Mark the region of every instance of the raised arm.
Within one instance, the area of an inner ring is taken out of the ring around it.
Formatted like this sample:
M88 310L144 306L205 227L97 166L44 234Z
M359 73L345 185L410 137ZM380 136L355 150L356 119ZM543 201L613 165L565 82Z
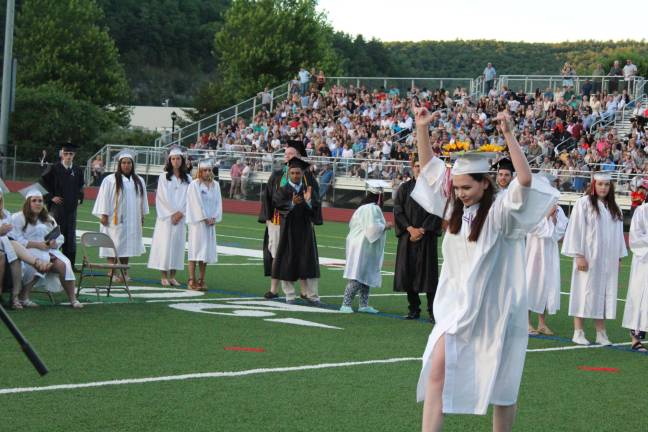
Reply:
M532 174L526 158L517 140L513 131L513 124L509 115L505 110L497 114L496 119L498 123L498 127L501 131L506 141L510 157L511 160L516 172L518 181L522 186L527 187L531 186L532 178Z

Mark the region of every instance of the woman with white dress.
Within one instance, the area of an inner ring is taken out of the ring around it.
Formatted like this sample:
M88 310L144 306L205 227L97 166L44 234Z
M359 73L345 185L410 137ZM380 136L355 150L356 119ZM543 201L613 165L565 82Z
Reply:
M176 271L183 270L184 266L186 235L185 217L187 192L191 179L186 166L186 157L180 148L173 148L169 153L164 171L158 178L156 198L156 208L157 216L148 263L148 268L161 270L161 286L181 286L176 279Z
M188 226L188 244L189 276L188 285L189 289L204 291L208 289L204 282L207 263L214 263L218 261L215 223L222 221L222 203L220 187L213 177L213 164L209 161L200 161L196 177L188 187L186 218ZM195 270L197 262L199 267L199 277L196 283Z
M632 218L629 236L629 246L633 254L629 283L622 325L624 327L630 329L632 346L633 351L647 352L648 350L641 342L642 337L648 329L648 199L641 206L637 207Z
M503 111L498 114L497 120L506 142L517 176L506 191L496 197L494 185L488 174L494 154L470 153L457 158L449 174L444 162L433 155L429 140L429 125L435 116L423 108L413 107L416 117L419 157L422 169L412 196L426 211L446 219L448 227L442 246L444 258L433 308L436 324L429 338L423 358L423 364L417 388L417 400L424 400L423 417L423 431L441 431L445 413L486 414L489 404L493 404L493 430L510 431L515 418L516 404L528 340L527 329L527 305L524 268L524 237L546 214L559 195L543 178L533 177L525 157L514 135L510 116Z
M584 326L584 318L594 319L596 330L596 344L611 345L606 333L605 319L616 319L618 280L620 261L627 253L623 229L623 215L615 200L614 186L609 173L599 172L594 174L589 193L577 200L571 214L562 247L562 254L574 258L572 271L569 315L574 317L574 333L572 341L580 345L590 345L589 340L585 337Z
M541 334L549 336L555 334L547 325L545 319L545 313L553 315L560 309L560 252L558 243L566 231L568 220L560 206L556 204L552 208L547 216L526 235L526 279L529 313L528 331L530 335ZM538 329L533 328L531 321L531 312L538 314Z
M50 240L45 239L52 232L57 225L55 220L49 216L48 212L44 205L42 193L34 187L24 192L25 200L21 212L15 213L12 217L13 228L11 234L14 239L28 250L30 254L37 258L36 265L30 265L25 262L23 269L23 298L21 302L23 307L32 307L37 305L29 299L29 293L31 289L41 278L45 278L45 285L48 291L56 291L63 287L73 309L84 307L76 298L75 289L75 276L69 259L59 250L65 240L62 234ZM46 272L42 272L41 262L53 264Z
M135 173L135 154L128 150L124 150L117 155L117 168L116 172L105 177L100 187L92 212L96 217L100 218L100 232L107 234L113 241L116 249L117 257L113 256L113 250L106 248L100 248L100 257L107 258L109 263L114 263L118 260L122 264L128 264L129 258L139 256L145 253L142 231L144 217L149 211L145 184L142 178ZM113 281L123 282L117 275L113 275Z

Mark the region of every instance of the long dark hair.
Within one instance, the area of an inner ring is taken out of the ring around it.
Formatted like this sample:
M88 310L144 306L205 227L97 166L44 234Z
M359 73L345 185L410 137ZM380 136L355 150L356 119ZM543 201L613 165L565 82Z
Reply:
M35 225L38 220L45 224L54 222L50 217L47 209L44 205L40 213L36 215L32 214L31 207L31 197L27 198L22 207L22 212L26 223L25 224L22 229L22 232L26 230L28 224Z
M181 156L182 163L180 167L180 176L181 182L190 183L188 176L189 169L188 169L185 157ZM174 173L173 167L171 163L170 157L168 157L164 170L166 173L166 177L167 181L170 181Z
M367 192L367 194L362 200L359 205L363 205L371 203L376 204L382 209L383 205L383 203L382 194L375 194L371 192Z
M613 219L615 219L619 221L623 220L622 213L615 200L615 192L614 183L610 181L610 188L608 193L606 197L601 199L601 200L611 214ZM600 217L600 212L598 206L599 197L596 193L595 185L596 181L594 179L591 183L590 190L589 199L595 213Z
M135 161L131 159L132 163L132 170L130 175L134 177L134 182L137 195L143 195L144 192L142 184L141 179L136 173L135 168ZM117 165L117 169L114 175L115 175L116 190L116 194L120 193L123 187L123 181L122 176L125 176L121 169L121 160L119 160Z
M495 195L495 188L491 179L487 174L479 173L467 174L478 182L487 181L488 185L480 201L480 205L475 218L472 222L468 240L474 242L479 238L482 229L491 206L494 201ZM461 229L463 220L463 202L455 195L454 188L451 188L451 196L448 202L452 202L452 211L448 223L448 230L453 234L459 233Z

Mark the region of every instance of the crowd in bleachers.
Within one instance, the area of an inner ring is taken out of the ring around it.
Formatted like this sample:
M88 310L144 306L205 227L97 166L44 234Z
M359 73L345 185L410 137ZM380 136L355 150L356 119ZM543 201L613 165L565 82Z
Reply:
M619 171L626 174L648 174L648 161L645 125L648 110L632 101L623 80L623 71L616 65L620 72L619 78L611 78L605 87L597 79L581 81L576 93L574 70L567 63L561 72L564 78L560 87L535 90L531 95L494 85L488 93L477 99L469 95L466 89L458 87L450 91L444 89L412 88L403 91L395 86L371 89L362 86L327 84L323 72L301 70L291 83L289 97L273 106L266 90L258 95L263 105L249 124L243 120L221 125L218 132L202 133L194 148L234 150L265 154L261 159L249 160L251 171L266 170L272 165L272 153L282 149L289 140L303 141L310 157L324 156L337 159L336 169L346 175L393 180L408 174L401 164L390 164L390 161L409 161L415 148L411 102L424 105L433 110L444 110L440 118L432 126L431 141L437 154L443 154L449 145L462 142L473 148L488 144L503 145L504 141L492 122L498 111L508 109L515 120L518 138L533 167L550 170L560 178L561 190L582 192L589 180L588 172L598 170ZM620 135L611 122L624 110L633 117L631 132ZM632 188L633 182L619 182L620 189Z

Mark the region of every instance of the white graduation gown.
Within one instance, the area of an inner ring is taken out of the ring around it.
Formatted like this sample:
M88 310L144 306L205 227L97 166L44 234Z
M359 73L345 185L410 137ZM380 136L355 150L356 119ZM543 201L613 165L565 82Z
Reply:
M525 236L546 214L559 195L545 180L534 176L531 187L522 187L515 179L504 193L497 196L489 211L477 242L468 242L469 224L464 222L458 234L446 233L442 242L443 262L433 308L436 324L429 338L423 357L423 364L417 387L417 400L424 400L430 369L430 357L439 338L445 334L445 378L443 392L443 413L485 414L489 404L510 405L516 402L522 374L528 340L527 327L527 305L524 268ZM443 217L446 200L445 193L447 177L445 163L434 157L422 170L412 196L427 212ZM475 217L479 205L464 208L464 220Z
M354 280L370 287L381 287L381 270L383 262L385 242L385 228L386 224L382 210L378 205L370 203L361 206L354 212L349 224L350 231L346 239L346 260L344 278Z
M590 198L586 195L577 200L571 214L562 247L562 254L571 257L584 256L588 263L589 271L578 271L575 258L573 261L569 310L569 315L582 318L605 319L615 319L616 315L619 263L619 260L627 255L623 229L623 221L614 220L604 204L597 202L600 216L595 213L590 202Z
M45 236L56 226L56 222L51 217L49 223L44 223L39 220L34 224L28 224L25 228L26 222L24 216L21 212L13 214L12 219L13 229L11 233L12 237L23 246L36 258L44 262L50 262L52 256L64 262L66 270L65 275L65 281L75 281L75 276L70 261L59 249L64 244L65 240L62 234L56 238L56 247L46 251L35 248L26 248L29 241L40 242L44 241ZM36 277L45 279L36 283L35 287L44 286L48 291L55 292L60 292L62 288L57 274L50 272L45 275L39 272L32 265L22 262L23 276L23 284L29 283Z
M648 331L648 204L644 203L636 209L632 219L629 236L629 245L633 255L629 284L623 319L622 326L629 329L643 331Z
M209 186L196 179L190 184L188 189L186 217L189 228L188 241L188 261L200 261L208 263L214 263L218 261L216 235L215 225L210 226L204 221L209 218L213 218L219 223L222 219L222 202L219 184L215 181Z
M171 270L182 270L184 266L186 235L185 217L175 225L172 224L171 217L176 212L186 213L186 198L190 179L187 175L188 182L183 182L174 175L168 181L165 172L159 177L156 195L156 208L157 216L148 263L149 268L166 271Z
M561 287L560 274L560 253L558 242L564 235L568 224L568 220L563 211L559 206L556 212L556 224L551 217L544 218L526 237L526 281L529 311L542 314L546 310L548 314L555 314L560 308Z
M146 189L143 180L138 176L132 176L128 178L122 175L123 185L116 202L116 193L115 174L109 174L102 182L92 212L94 216L108 215L108 226L100 225L100 232L107 234L114 242L118 257L133 257L142 255L145 251L142 228L142 219L149 211ZM100 248L100 258L113 257L112 249ZM135 181L141 182L143 194L138 196L135 187Z
M6 256L7 262L11 263L18 258L16 254L9 238L9 235L11 235L11 231L6 234L0 237L0 247L3 252ZM3 209L3 215L0 215L0 226L13 223L11 213L5 209Z

